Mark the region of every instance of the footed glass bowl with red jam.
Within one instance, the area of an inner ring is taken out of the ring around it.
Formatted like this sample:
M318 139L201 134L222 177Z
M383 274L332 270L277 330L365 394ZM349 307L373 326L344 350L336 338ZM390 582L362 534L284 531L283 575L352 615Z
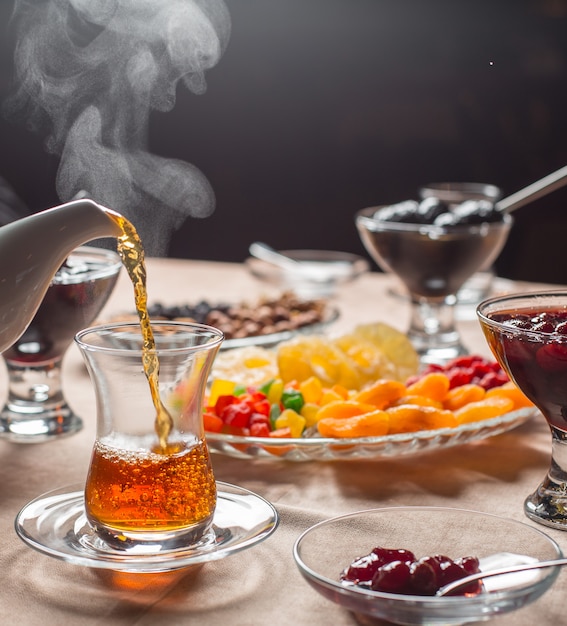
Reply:
M533 520L551 527L567 530L567 495L565 488L567 479L567 290L522 294L514 294L492 298L481 303L477 309L478 318L488 343L498 362L516 384L543 414L549 425L552 437L552 460L547 476L534 493L527 498L524 504L525 513Z
M563 554L556 542L534 526L510 519L476 511L443 507L409 506L370 509L347 514L322 521L306 530L294 543L294 557L300 572L308 584L325 598L356 614L358 624L454 625L481 622L518 609L540 598L551 586L559 573L558 567L530 571L529 576L517 577L510 575L489 577L460 591L459 595L435 596L437 587L478 569L484 572L517 562L528 563L559 557Z

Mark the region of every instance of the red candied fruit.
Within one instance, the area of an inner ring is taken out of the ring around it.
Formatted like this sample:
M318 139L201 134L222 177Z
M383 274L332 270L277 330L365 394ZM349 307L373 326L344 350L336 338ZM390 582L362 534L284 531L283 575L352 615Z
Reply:
M372 590L386 593L403 594L411 594L411 562L397 560L382 565L376 572L372 580L371 587Z
M407 550L391 550L377 547L370 554L357 558L341 575L341 580L385 593L427 596L432 596L443 586L471 574L479 572L479 562L476 557L466 556L454 560L444 555L425 556L416 561L414 554ZM474 582L461 589L457 589L452 595L474 595L480 592L482 587L480 582Z
M395 561L407 561L411 562L416 559L413 553L404 549L391 549L376 547L370 554L362 556L354 560L349 567L344 570L341 576L342 579L352 582L371 582L377 570L382 566Z
M341 574L341 580L348 581L356 584L365 582L370 583L378 569L382 564L376 554L372 553L355 559Z
M383 564L397 560L406 561L415 561L415 555L410 551L406 549L389 549L381 547L377 547L373 549L372 553L376 555Z
M480 386L487 390L504 384L509 382L509 378L497 361L487 359L480 355L464 355L451 360L444 365L434 364L430 364L420 373L412 377L406 381L406 385L409 386L427 374L437 372L445 374L449 380L449 385L450 389L468 384L475 384Z

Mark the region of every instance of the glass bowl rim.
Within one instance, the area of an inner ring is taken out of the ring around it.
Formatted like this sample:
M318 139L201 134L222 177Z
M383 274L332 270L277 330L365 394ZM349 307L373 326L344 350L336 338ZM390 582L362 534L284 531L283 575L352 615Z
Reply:
M123 266L122 260L117 252L110 249L94 246L83 245L75 248L67 257L86 258L95 258L101 261L105 260L109 262L104 266L91 269L84 273L70 276L66 275L64 279L60 279L56 273L52 280L52 285L66 285L77 284L85 282L118 275Z
M551 289L547 290L530 292L516 292L494 296L486 299L479 303L476 308L476 314L480 321L487 326L493 327L504 331L508 334L515 334L549 339L551 333L536 330L524 329L519 328L494 320L487 316L486 311L492 305L506 301L510 301L510 306L507 310L514 309L513 303L521 301L537 301L538 299L561 298L565 298L565 309L567 313L567 289ZM552 339L556 342L567 342L567 335L554 334ZM545 308L551 308L551 303ZM528 306L521 308L531 308ZM519 313L522 309L517 309Z
M331 579L316 572L302 560L299 554L301 542L311 533L324 526L369 514L412 512L456 513L488 518L524 528L546 539L554 550L558 559L564 556L563 550L555 540L541 530L524 522L492 513L455 507L431 506L397 506L366 509L336 516L321 521L311 526L301 533L294 543L293 548L293 554L294 560L301 573L326 588L347 596L358 597L363 601L380 600L417 605L422 605L433 609L440 606L461 605L465 604L472 608L475 604L485 606L487 598L492 603L504 598L521 597L528 595L534 588L543 583L550 587L560 573L561 567L550 567L548 575L534 583L513 589L505 589L487 594L479 594L475 596L425 596L398 594L374 591L355 586L342 585L340 581Z
M296 272L282 268L251 256L245 259L244 264L252 275L263 280L274 280L292 277L305 282L320 282L337 283L350 281L368 271L370 267L366 258L354 253L334 250L312 249L278 249L278 251L298 261L317 264L328 265L330 272L319 281L314 281L308 276L303 275L301 271ZM334 274L331 270L333 265L339 265L349 270Z
M509 230L513 226L514 220L513 216L508 213L503 213L503 217L502 221L494 222L484 222L472 224L443 225L396 222L375 219L373 216L376 211L390 205L377 205L358 210L355 214L355 221L358 227L363 226L372 232L389 231L409 232L425 234L432 233L436 235L442 234L481 233L490 230Z

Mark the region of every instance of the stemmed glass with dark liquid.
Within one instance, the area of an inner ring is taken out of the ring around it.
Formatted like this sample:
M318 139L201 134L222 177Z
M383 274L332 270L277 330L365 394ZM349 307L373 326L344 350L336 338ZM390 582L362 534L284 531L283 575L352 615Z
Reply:
M72 434L82 429L82 421L67 403L63 392L62 369L63 358L77 331L92 323L105 305L116 283L122 265L120 257L113 251L91 246L81 246L73 251L56 273L39 308L24 334L3 353L8 373L8 398L0 414L0 436L19 443L43 442L58 437Z
M380 268L396 275L402 282L410 297L410 321L407 333L423 363L444 363L467 352L456 326L454 312L458 291L469 278L482 267L489 265L498 255L506 242L512 223L511 216L497 212L490 203L486 211L480 201L469 201L470 209L464 202L462 214L458 214L458 208L449 208L433 197L419 203L411 201L385 207L372 207L359 211L354 218L362 242Z
M524 509L527 516L535 521L554 528L567 530L567 291L552 291L548 292L506 295L489 299L478 305L477 315L488 343L497 360L515 383L542 413L550 428L552 441L552 454L550 468L545 478L535 491L525 500Z

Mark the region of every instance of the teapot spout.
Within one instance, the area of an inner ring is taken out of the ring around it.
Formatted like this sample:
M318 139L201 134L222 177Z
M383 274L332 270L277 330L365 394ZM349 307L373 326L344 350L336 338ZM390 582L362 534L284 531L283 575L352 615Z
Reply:
M126 221L120 214L88 199L81 199L39 212L8 224L0 228L0 353L14 343L23 333L33 318L55 274L68 255L77 247L95 239L106 237L119 237L123 234L122 223Z

